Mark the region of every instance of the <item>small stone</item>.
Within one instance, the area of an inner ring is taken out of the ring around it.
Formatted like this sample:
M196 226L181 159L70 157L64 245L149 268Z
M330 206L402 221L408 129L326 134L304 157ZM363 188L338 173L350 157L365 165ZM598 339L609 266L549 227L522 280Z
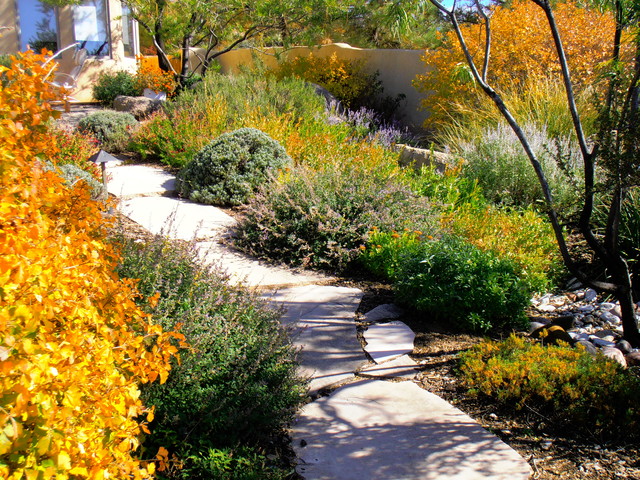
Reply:
M605 330L600 330L593 334L595 336L599 338L604 339L608 341L615 341L615 337L617 337L616 332L610 329L603 329ZM611 338L606 338L609 337Z
M540 442L540 445L541 449L546 451L550 449L552 447L553 443L551 440L544 440Z
M534 322L530 322L530 328L529 332L530 334L537 330L538 330L546 326L547 325L539 322L532 321Z
M640 353L639 351L635 351L627 354L625 356L626 361L629 366L640 366Z
M575 290L581 288L582 286L581 282L575 278L571 278L567 283L567 289L570 290ZM583 292L577 292L577 295L579 295Z
M602 311L598 313L598 317L602 320L607 322L613 325L618 325L621 323L621 319L619 317L608 311Z
M632 352L633 351L633 347L631 345L628 341L623 339L623 340L618 341L616 344L616 348L622 352L624 354L628 354Z
M621 318L622 317L622 313L621 308L617 303L612 310L612 313Z
M542 312L551 313L555 312L557 308L554 306L550 304L545 304L537 306L537 309Z
M592 315L585 315L582 319L583 323L588 325L593 323L595 319L594 318Z
M596 299L597 297L597 293L595 290L588 288L590 289L585 290L585 294L584 299L585 301L590 302Z
M612 310L615 306L615 304L610 302L604 302L599 305L599 307L603 310L608 310L606 311Z
M568 332L574 341L579 341L583 340L584 341L588 341L589 339L589 335L585 333L575 332Z
M611 359L615 361L625 368L627 367L627 363L624 355L621 351L616 348L604 347L601 351L604 356Z
M490 413L489 416L490 419L495 421L496 419L497 421L498 417L495 413Z
M580 340L576 342L575 346L581 345L587 353L588 353L594 356L598 354L598 350L594 344L589 341L584 340Z
M595 310L595 306L591 305L582 305L578 307L578 311L582 312L583 313L590 313L594 311Z
M605 348L608 347L614 348L615 347L615 343L610 341L608 341L598 337L592 336L590 339L593 344L599 347Z

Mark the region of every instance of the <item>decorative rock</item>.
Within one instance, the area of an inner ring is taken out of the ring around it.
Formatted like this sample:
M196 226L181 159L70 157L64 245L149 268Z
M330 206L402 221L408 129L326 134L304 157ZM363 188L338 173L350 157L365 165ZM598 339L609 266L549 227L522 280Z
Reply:
M113 106L114 110L118 111L131 113L137 120L148 116L162 108L163 101L144 97L132 97L119 95L114 99Z
M364 321L369 322L379 322L385 320L390 320L400 318L404 314L404 310L394 304L384 304L376 307L371 310L364 315Z
M551 345L558 345L560 341L570 344L573 344L573 340L571 336L561 327L556 325L552 325L548 326L545 326L531 333L531 337L536 338L540 338L544 344Z
M635 351L625 355L625 358L628 366L640 366L640 353L639 351Z
M625 354L629 354L629 353L633 352L633 348L629 342L623 339L623 340L618 341L616 344L616 348Z
M596 299L597 297L597 293L595 290L588 288L585 292L584 300L588 302L590 302Z
M575 278L571 278L567 283L567 289L570 290L576 290L582 287L582 285L580 281L579 281ZM581 292L578 292L579 296Z
M615 361L625 368L627 367L627 363L624 355L621 351L616 348L604 347L601 351L604 356L611 359Z
M531 334L536 331L541 329L547 325L539 322L533 321L531 322L530 323L530 328L529 333Z
M603 311L598 313L598 317L604 321L605 321L613 325L618 325L621 323L621 319L619 317L608 311Z
M551 324L559 326L565 330L571 330L574 326L575 320L575 316L571 315L563 315L552 319Z
M544 304L539 306L538 305L537 309L542 312L551 313L555 312L557 309L558 308L550 304Z
M585 324L593 324L595 319L592 315L586 315L582 318L582 322Z
M589 341L581 340L580 340L574 345L576 346L580 345L584 348L586 352L594 356L598 354L598 350L594 345L594 344Z
M599 338L604 339L608 341L615 341L617 336L616 332L610 329L605 329L597 332L593 334L595 336Z
M584 313L590 313L594 311L595 309L596 308L592 305L583 305L578 307L578 311Z
M605 340L601 338L593 336L591 338L591 342L595 345L599 347L605 348L608 347L615 348L615 343L611 341Z
M569 332L569 334L575 342L576 341L589 341L589 335L585 333L573 332Z
M614 303L608 302L604 302L600 304L599 307L604 310L610 310L614 309L616 305Z

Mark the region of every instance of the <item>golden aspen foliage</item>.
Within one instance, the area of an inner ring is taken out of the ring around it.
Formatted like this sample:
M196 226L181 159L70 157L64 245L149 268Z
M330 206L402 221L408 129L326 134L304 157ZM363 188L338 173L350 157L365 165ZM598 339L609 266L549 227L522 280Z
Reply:
M132 456L154 412L142 405L138 384L167 378L181 335L164 331L134 305L134 286L119 279L113 271L118 256L102 238L106 215L105 207L90 200L88 192L81 185L69 189L54 172L45 171L41 159L52 155L53 143L47 133L47 124L55 114L48 103L56 97L45 79L52 65L43 65L46 57L29 51L12 58L12 68L0 67L0 204L0 479L135 479L152 477L155 463L141 461Z
M529 87L543 81L560 81L560 69L554 44L544 12L532 2L524 0L515 0L512 6L494 6L491 17L492 43L487 80L490 85L502 92L509 90L524 94ZM473 81L460 45L453 31L449 31L442 37L443 47L426 51L423 60L430 71L416 77L414 83L417 89L429 95L422 101L422 107L432 113L426 123L430 125L438 125L462 104L470 109L486 101L481 90ZM574 1L558 2L554 10L571 71L572 79L578 91L594 82L599 66L611 58L615 21L612 14L578 6ZM461 30L478 68L482 69L485 42L484 25L480 23L466 23L461 25Z

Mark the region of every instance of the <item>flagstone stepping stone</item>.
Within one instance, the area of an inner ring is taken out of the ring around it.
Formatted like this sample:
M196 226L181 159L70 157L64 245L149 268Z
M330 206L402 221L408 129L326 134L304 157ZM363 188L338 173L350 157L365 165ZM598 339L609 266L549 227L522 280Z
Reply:
M407 355L404 355L393 360L380 364L376 364L363 368L358 374L362 377L386 379L411 380L414 379L418 372L419 365L411 358Z
M378 380L361 380L341 387L327 397L323 397L304 406L292 430L293 447L298 457L298 472L307 480L527 480L531 474L530 466L513 450L496 437L485 430L471 418L442 399L410 382L395 383Z
M198 204L173 198L148 196L150 197L139 197L122 201L119 208L122 213L154 234L162 234L172 239L191 240L201 238L210 238L219 236L236 223L235 219L218 208L208 205Z
M258 260L245 255L217 242L197 242L196 247L203 263L214 265L219 270L229 275L229 282L234 285L244 285L249 287L263 290L313 284L325 284L334 280L333 278L313 272L301 271L294 271L286 268L266 264Z
M385 320L391 320L399 318L404 314L404 310L394 304L384 304L376 307L371 310L364 315L364 322L379 322Z
M313 396L323 389L353 379L355 370L366 363L366 358L356 337L355 313L362 298L362 291L356 288L311 285L283 289L273 294L263 297L275 306L286 308L281 321L292 328L293 343L302 349L300 355L300 373L310 379L309 394Z
M122 199L140 196L156 196L161 195L170 196L175 194L175 176L158 167L143 165L123 165L121 166L113 166L107 168L108 178L107 188L108 192Z
M415 337L414 332L407 326L403 323L398 321L381 324L370 325L364 333L364 337L367 343L365 350L370 355L374 362L379 364L393 359L405 354L413 352L413 344Z

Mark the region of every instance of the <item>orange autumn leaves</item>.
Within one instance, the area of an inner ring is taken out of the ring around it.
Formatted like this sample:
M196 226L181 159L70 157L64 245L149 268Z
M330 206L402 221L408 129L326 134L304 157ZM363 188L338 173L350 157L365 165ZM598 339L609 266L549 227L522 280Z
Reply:
M544 80L559 80L560 66L544 12L532 2L524 0L516 0L511 7L495 7L491 16L492 44L488 76L488 83L499 90L512 89L521 92L527 90L527 85ZM572 80L579 90L595 81L598 66L610 59L615 23L613 16L609 13L581 7L571 1L558 3L554 10L571 70ZM480 91L469 78L463 53L454 32L445 33L443 47L425 52L423 60L432 70L416 78L415 87L429 95L423 102L423 107L432 112L431 124L444 120L454 104L465 104L470 108L477 102L486 102ZM480 69L484 58L484 25L467 23L460 26L471 53Z
M54 114L48 104L55 96L45 80L48 66L43 68L44 56L27 52L14 59L11 70L1 68L3 86L0 98L0 479L75 478L146 478L153 474L155 465L135 459L131 453L139 447L139 437L154 414L140 400L139 383L166 379L181 336L164 331L136 307L132 285L117 278L113 271L117 258L111 247L103 241L104 209L90 200L88 193L80 186L68 189L54 173L45 171L41 160L52 154L46 123Z

